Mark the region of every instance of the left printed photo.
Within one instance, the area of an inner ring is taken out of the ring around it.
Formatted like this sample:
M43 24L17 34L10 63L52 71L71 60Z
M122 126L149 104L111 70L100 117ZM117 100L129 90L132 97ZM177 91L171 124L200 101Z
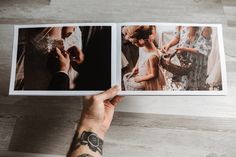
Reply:
M45 27L32 25L32 27L28 26L17 27L15 31L16 32L15 37L17 41L17 45L14 45L13 64L14 81L14 91L83 91L98 91L105 90L111 87L111 65L112 43L112 26L101 26L69 25Z

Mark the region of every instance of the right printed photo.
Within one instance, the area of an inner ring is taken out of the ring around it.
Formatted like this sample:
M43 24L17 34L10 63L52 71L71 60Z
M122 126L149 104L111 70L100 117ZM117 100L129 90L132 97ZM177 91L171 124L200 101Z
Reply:
M222 70L220 50L220 46L218 31L217 27L189 25L173 25L121 25L121 85L123 91L221 91L223 87L222 84Z

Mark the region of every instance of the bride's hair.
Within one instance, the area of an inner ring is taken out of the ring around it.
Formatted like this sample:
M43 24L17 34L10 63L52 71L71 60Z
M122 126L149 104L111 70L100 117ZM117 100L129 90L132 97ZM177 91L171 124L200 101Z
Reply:
M138 40L141 39L149 39L149 36L153 34L153 32L156 28L156 26L152 25L141 25L143 26L138 26L136 30L132 33L131 38L134 38Z

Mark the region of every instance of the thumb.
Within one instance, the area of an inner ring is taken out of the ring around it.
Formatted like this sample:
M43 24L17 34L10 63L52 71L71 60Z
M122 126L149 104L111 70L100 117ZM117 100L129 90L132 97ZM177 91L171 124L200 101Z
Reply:
M108 90L98 95L99 98L103 101L110 99L111 99L117 95L120 90L120 87L116 85L117 86L114 86Z

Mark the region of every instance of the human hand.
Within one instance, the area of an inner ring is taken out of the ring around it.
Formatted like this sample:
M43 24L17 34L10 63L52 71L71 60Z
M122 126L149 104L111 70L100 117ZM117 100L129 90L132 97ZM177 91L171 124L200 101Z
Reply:
M58 56L58 58L60 62L60 71L63 72L68 73L70 66L70 59L68 54L66 53L68 52L62 53L61 50L58 48L56 48L56 53Z
M135 67L133 68L131 73L133 74L131 75L135 75L138 74L138 69L139 68Z
M180 48L176 48L176 52L178 53L182 53L187 51L187 48L185 47L178 47Z
M110 126L113 116L115 107L120 101L121 97L116 95L118 92L120 88L117 86L115 86L100 94L98 94L94 96L85 97L85 101L80 121L80 124L76 132L72 141L71 146L67 154L67 157L100 157L102 156L103 144L103 140L106 133Z
M120 89L118 86L113 86L113 87L106 91L100 94L93 96L89 96L85 97L85 101L80 121L80 129L79 127L80 132L84 130L89 130L96 133L101 139L104 139L104 137L110 126L111 122L113 118L114 110L117 104L120 102L121 98L120 96L117 96L117 94Z
M70 47L67 51L69 53L70 59L73 63L74 62L79 65L79 64L83 63L84 59L84 54L80 48L76 46L74 46Z
M140 76L136 76L135 78L134 76L134 81L138 83L142 81L141 80Z
M167 45L163 45L161 49L162 52L165 53L169 50L170 46L169 44L165 44Z

